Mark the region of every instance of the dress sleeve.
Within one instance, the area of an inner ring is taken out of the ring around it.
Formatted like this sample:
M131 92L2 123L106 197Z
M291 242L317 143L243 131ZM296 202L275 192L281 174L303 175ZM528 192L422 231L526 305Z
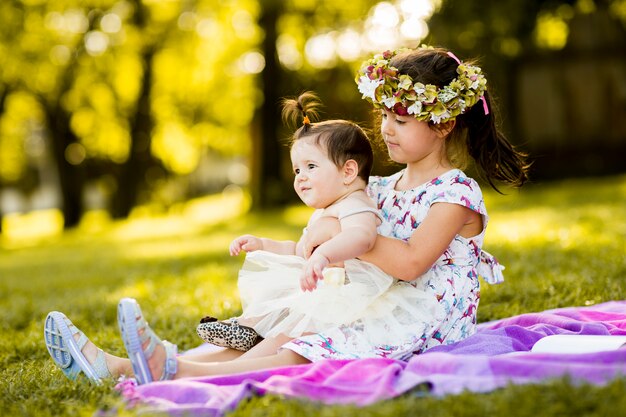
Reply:
M374 201L376 202L378 201L379 187L381 177L379 176L370 176L369 179L368 183L365 190L367 195Z
M471 178L467 177L462 171L458 171L455 175L441 180L441 184L434 188L434 193L431 194L430 206L435 203L442 202L457 204L464 206L484 216L486 221L486 210L481 189L477 182Z

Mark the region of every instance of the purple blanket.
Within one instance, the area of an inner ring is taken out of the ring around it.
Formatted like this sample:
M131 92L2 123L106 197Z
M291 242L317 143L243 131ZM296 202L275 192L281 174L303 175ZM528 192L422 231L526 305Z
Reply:
M520 315L497 321L481 324L476 334L457 344L434 348L405 362L386 359L368 359L348 361L324 361L311 364L227 376L207 377L160 382L136 387L130 379L117 386L129 401L177 415L218 416L235 408L241 400L250 396L268 393L308 399L328 404L350 404L365 405L402 394L420 384L426 384L433 395L455 394L462 391L487 392L511 383L516 384L534 383L569 375L572 380L601 384L626 373L626 349L597 353L575 354L544 354L529 352L534 343L544 336L556 334L611 335L626 335L626 300L609 302L589 307L573 307Z

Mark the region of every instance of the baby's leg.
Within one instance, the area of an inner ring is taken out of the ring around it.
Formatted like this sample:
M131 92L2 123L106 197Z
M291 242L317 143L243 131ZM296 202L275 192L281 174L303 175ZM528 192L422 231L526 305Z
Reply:
M251 349L240 356L237 360L242 360L265 357L275 355L278 351L281 346L293 339L294 338L286 336L280 335L272 338L267 338L263 340L256 345Z

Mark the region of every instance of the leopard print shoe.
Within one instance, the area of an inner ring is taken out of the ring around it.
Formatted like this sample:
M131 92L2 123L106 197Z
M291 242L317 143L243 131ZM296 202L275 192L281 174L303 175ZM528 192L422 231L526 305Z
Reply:
M233 318L226 321L219 321L213 317L207 316L202 319L196 330L200 338L209 343L217 346L234 349L241 351L248 351L263 339L250 327L240 325L237 319Z

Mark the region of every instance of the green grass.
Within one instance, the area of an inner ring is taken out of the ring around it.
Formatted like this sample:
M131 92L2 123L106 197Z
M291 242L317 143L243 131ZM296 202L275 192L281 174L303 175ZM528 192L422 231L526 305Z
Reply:
M182 350L196 346L199 342L193 328L201 315L231 316L239 311L235 280L242 259L228 257L227 246L232 238L246 232L279 238L297 238L309 212L305 209L241 215L233 219L221 216L191 216L189 210L157 219L138 218L101 227L87 226L62 236L51 236L39 241L3 238L0 250L0 416L90 416L98 414L136 415L136 410L126 410L110 384L97 388L84 381L75 384L66 380L54 366L42 342L42 323L50 310L62 310L103 349L122 356L123 346L117 334L116 304L123 295L137 298L152 324L164 338L176 341ZM501 196L487 191L486 198L491 217L485 248L497 256L505 266L505 284L497 286L483 285L479 321L487 321L522 313L575 305L588 305L626 297L626 176L608 178L565 181L533 186ZM505 416L626 415L626 380L619 379L603 387L578 385L564 379L537 385L512 386L485 394L466 393L440 398L410 394L362 408L347 406L323 406L305 401L268 396L243 402L231 415L235 416L296 415L345 416L455 416L484 415ZM208 205L203 210L229 210L218 204Z

